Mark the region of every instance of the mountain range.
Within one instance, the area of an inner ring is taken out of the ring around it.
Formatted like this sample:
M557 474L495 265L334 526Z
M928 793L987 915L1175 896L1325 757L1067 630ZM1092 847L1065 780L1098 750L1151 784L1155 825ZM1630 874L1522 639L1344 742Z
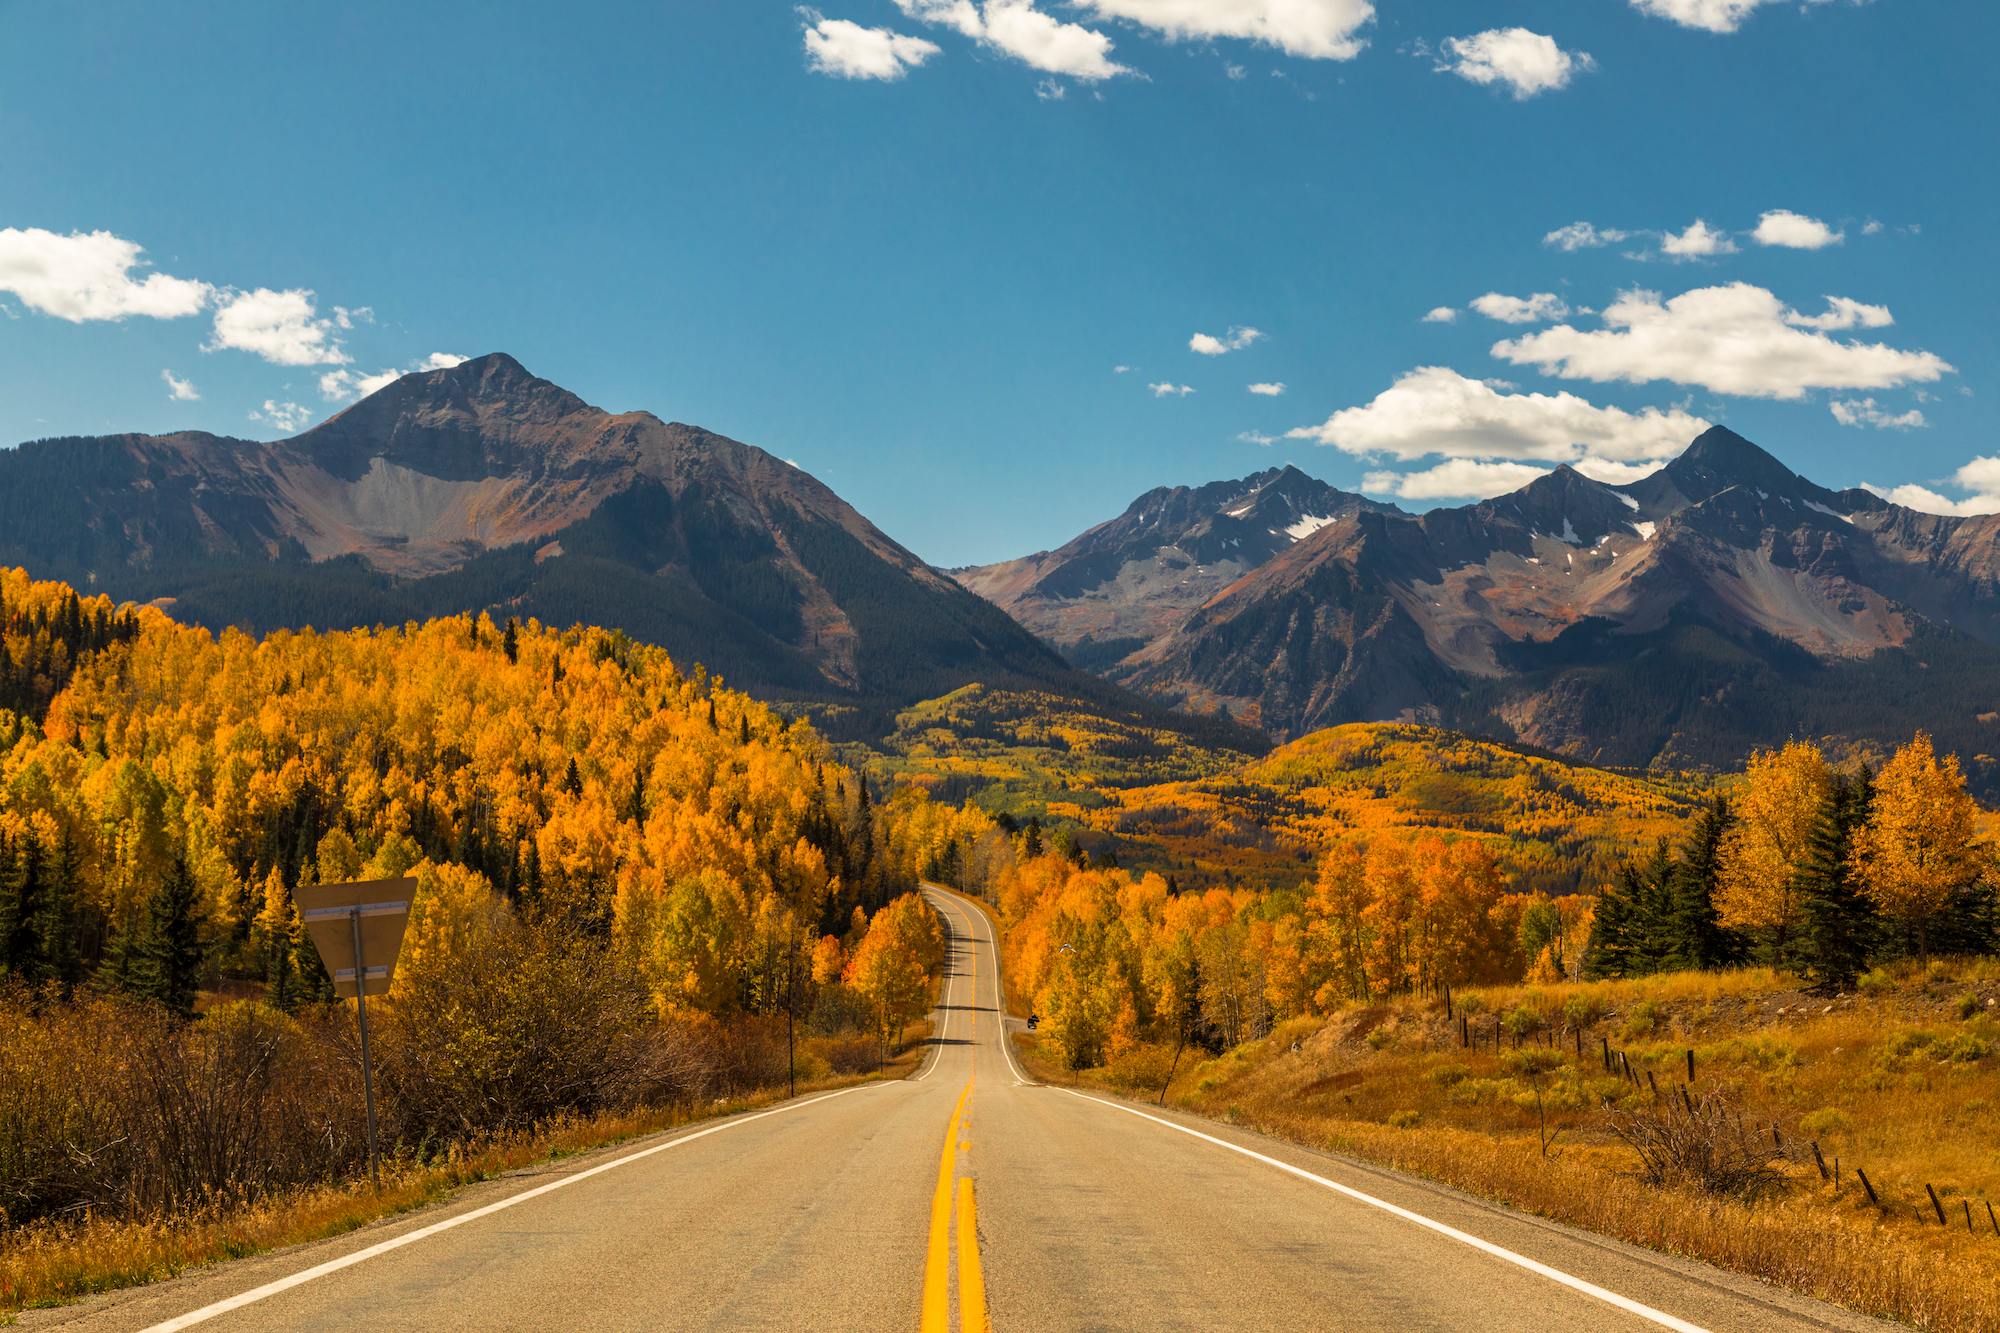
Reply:
M1072 666L1042 640L896 543L810 474L755 447L644 412L610 414L498 354L403 377L302 435L268 444L194 432L40 440L0 453L0 561L123 599L153 602L181 620L208 626L348 628L464 612L616 627L766 698L814 704L816 718L836 735L870 739L892 729L894 709L977 682L1031 686L1121 712L1166 716L1164 711ZM1165 719L1258 750L1261 737L1222 718Z
M1459 729L1607 765L1732 769L1752 747L1805 735L1871 757L1923 727L1959 756L1982 792L2000 784L2000 517L1939 517L1811 482L1727 428L1711 428L1657 473L1613 486L1561 466L1513 494L1420 515L1333 488L1290 465L1203 487L1156 488L1056 551L949 573L931 568L805 471L750 445L643 412L606 413L499 353L401 378L308 432L269 444L191 432L41 440L0 453L0 561L208 626L346 628L466 612L618 628L767 699L798 704L839 740L878 740L896 730L896 712L975 683L1016 692L1015 712L1039 696L1239 753L1345 721L1411 720Z
M1803 478L1739 434L1715 426L1659 471L1627 485L1605 485L1564 465L1510 495L1414 516L1327 488L1312 492L1291 469L1191 490L1153 492L1057 552L953 574L1109 677L1185 709L1225 709L1281 739L1340 722L1403 719L1459 727L1610 764L1733 767L1748 749L1798 736L1836 737L1869 754L1923 725L1961 755L1982 787L2000 778L1988 753L2000 742L2000 516L1946 517L1905 509L1862 489L1832 491ZM1202 567L1185 539L1242 512L1262 530L1256 540L1200 549L1213 564ZM1153 571L1181 560L1211 572L1208 582L1163 591ZM1314 518L1286 527L1268 496L1309 495ZM1173 532L1144 524L1168 496L1182 503ZM1128 631L1109 645L1082 639L1102 625Z

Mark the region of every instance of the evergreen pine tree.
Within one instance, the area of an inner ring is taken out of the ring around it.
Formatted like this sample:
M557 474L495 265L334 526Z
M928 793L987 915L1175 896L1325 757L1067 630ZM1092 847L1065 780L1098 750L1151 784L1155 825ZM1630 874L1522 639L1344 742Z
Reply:
M1637 869L1628 863L1620 867L1617 880L1600 890L1581 974L1585 980L1613 979L1628 975L1628 933L1632 912L1632 899L1639 890Z
M1723 796L1717 794L1684 843L1672 878L1668 928L1672 941L1663 963L1667 969L1709 970L1733 963L1741 957L1743 942L1737 934L1721 926L1714 902L1722 840L1733 820Z
M0 973L33 982L42 951L37 935L43 905L42 860L39 841L32 828L25 830L18 840L0 849Z
M144 927L135 944L135 954L128 968L127 990L136 997L154 1002L183 1018L191 1018L203 961L198 888L183 856L176 856L166 880L156 889L148 905Z
M505 656L510 664L518 664L518 642L517 621L511 616L506 623L502 641L502 645Z
M76 886L81 857L71 834L65 828L43 866L43 884L35 934L40 951L33 980L37 984L58 983L66 994L82 981L83 967L77 939Z
M1041 855L1043 850L1042 831L1038 817L1031 817L1023 840L1022 853L1022 860L1032 860Z
M1673 885L1677 866L1668 839L1661 835L1643 869L1635 865L1627 882L1628 906L1625 956L1628 976L1648 975L1671 968L1677 942L1673 932Z
M296 1004L300 1006L334 1004L338 998L331 979L309 931L301 925L292 932L293 946L291 956L292 981L297 997Z
M746 713L739 718L739 744L746 747L750 741L750 730Z
M1882 925L1872 902L1855 879L1852 842L1854 831L1866 823L1872 792L1865 765L1851 781L1837 775L1809 838L1806 856L1798 874L1802 919L1795 941L1794 958L1817 989L1828 990L1851 987L1880 943Z
M581 797L583 793L583 785L578 766L573 756L569 762L566 774L562 786L563 790L575 797Z

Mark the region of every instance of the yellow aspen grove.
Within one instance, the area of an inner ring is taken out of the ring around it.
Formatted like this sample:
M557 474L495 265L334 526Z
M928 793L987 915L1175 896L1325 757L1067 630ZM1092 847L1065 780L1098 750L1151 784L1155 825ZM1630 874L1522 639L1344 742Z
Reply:
M1921 954L1928 963L1927 925L1930 919L1945 906L1953 891L1977 878L1983 866L1975 844L1977 805L1966 790L1955 755L1939 760L1929 736L1921 731L1887 763L1876 782L1871 819L1856 837L1863 884L1882 912L1914 925Z
M1809 838L1832 784L1832 774L1818 746L1794 740L1779 751L1763 751L1753 755L1747 767L1746 780L1733 797L1737 820L1722 844L1716 901L1722 925L1760 935L1781 952L1800 920L1803 900L1795 873L1809 851Z

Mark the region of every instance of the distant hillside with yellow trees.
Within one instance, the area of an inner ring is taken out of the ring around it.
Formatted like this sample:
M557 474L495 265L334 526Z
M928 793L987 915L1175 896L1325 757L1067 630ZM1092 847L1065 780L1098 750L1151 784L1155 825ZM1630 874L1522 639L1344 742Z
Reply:
M66 1021L140 1031L120 1004L170 1019L159 1040L180 1044L249 997L257 1031L331 1032L345 1022L290 898L298 884L413 875L420 886L379 1049L394 1128L443 1140L617 1102L783 1080L786 1024L833 1045L799 1056L807 1075L873 1064L921 1011L943 949L916 882L1004 852L985 815L932 803L921 789L887 795L833 756L814 729L616 632L456 617L339 633L210 631L7 570L0 586L0 1003L22 1043L74 995ZM24 1185L26 1163L71 1132L1 1107L0 1190L12 1219L72 1206L165 1208L175 1201L77 1185ZM114 1076L49 1069L51 1086L115 1087ZM293 1165L303 1179L342 1164L315 1150ZM126 1132L106 1110L105 1143Z

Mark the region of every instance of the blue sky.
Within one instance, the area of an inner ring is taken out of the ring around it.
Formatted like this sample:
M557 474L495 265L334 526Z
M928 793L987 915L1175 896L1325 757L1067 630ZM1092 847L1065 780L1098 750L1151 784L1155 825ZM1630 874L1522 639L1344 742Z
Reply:
M1824 485L1872 484L1929 509L2000 510L1995 247L1998 5L1950 0L830 0L805 11L785 4L204 6L0 0L0 439L192 428L267 440L327 418L382 373L501 349L595 404L700 424L795 460L938 565L994 561L1058 544L1156 484L1201 483L1282 463L1419 508L1508 489L1563 460L1614 481L1657 465L1705 423L1726 422Z

